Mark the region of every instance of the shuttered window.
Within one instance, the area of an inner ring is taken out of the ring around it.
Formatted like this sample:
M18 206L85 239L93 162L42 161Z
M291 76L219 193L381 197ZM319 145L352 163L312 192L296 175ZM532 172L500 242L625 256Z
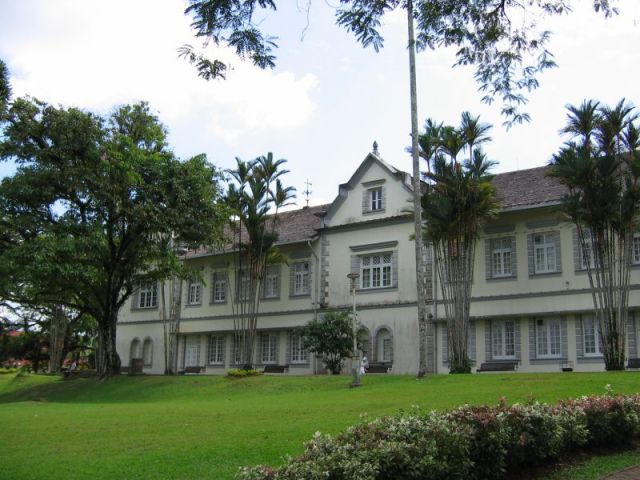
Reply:
M393 283L392 276L392 256L391 252L377 254L360 256L360 287L363 289L369 289L391 287Z

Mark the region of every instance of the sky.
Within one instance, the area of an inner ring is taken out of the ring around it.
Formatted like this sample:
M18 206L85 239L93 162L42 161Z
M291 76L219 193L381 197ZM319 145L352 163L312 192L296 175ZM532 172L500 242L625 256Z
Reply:
M261 28L278 39L276 69L263 71L234 57L228 50L208 48L212 56L229 60L234 65L226 80L208 81L199 78L194 68L178 57L177 50L182 44L202 45L190 30L190 19L183 14L186 3L181 0L0 0L0 57L9 67L14 98L29 95L55 105L73 106L107 115L115 106L145 100L169 130L169 144L181 159L206 152L210 161L223 169L233 167L236 157L248 160L270 152L289 161L285 183L298 189L298 206L305 205L305 181L311 182L310 205L332 202L338 192L338 185L347 181L377 141L381 157L397 168L411 172L411 158L405 150L410 143L410 117L406 20L402 10L387 16L382 31L386 44L380 52L363 48L350 33L335 25L335 0L280 0L278 11L261 17ZM613 106L622 97L640 105L640 0L617 0L621 15L610 20L594 13L588 0L575 0L572 15L542 20L542 25L554 33L549 47L559 67L540 75L540 87L528 96L531 122L505 130L498 101L490 107L482 103L470 68L452 68L456 57L451 49L420 52L417 57L419 124L428 117L456 125L465 110L492 124L492 142L484 147L489 158L498 162L495 173L545 165L564 140L558 133L566 121L566 106L592 97ZM0 162L0 177L13 174L16 165Z

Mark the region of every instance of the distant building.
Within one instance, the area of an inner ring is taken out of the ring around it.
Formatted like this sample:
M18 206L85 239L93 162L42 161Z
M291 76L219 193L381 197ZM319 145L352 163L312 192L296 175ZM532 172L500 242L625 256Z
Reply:
M322 362L305 350L292 330L330 309L347 309L351 303L348 272L359 272L356 297L363 352L371 364L389 366L393 373L416 373L418 362L418 342L415 269L412 215L408 212L412 187L410 175L387 164L375 151L367 156L346 184L340 185L337 198L329 205L304 208L280 214L279 247L289 262L269 267L263 286L255 361L258 366L287 364L290 374L323 373ZM588 280L574 226L563 217L558 208L565 189L546 174L546 166L496 175L493 181L502 209L498 217L486 226L476 252L469 346L470 356L476 368L485 363L515 365L520 372L555 371L568 367L578 371L598 371L604 369ZM203 367L205 373L220 374L236 365L230 288L238 283L233 273L231 253L196 251L184 256L191 267L202 268L207 283L192 282L184 284L179 360L180 368ZM158 310L159 298L158 285L144 285L135 293L121 313L117 330L117 348L125 367L134 359L142 359L144 373L164 373L163 329ZM446 327L438 287L429 259L427 268L429 307L435 321L436 341L427 346L436 353L436 373L448 373ZM637 342L640 313L640 233L634 237L630 323L628 327L628 357L638 358Z

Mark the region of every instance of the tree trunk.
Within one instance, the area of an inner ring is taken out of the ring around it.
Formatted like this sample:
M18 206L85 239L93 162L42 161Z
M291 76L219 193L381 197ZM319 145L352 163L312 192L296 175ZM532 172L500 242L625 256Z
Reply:
M120 373L120 359L116 350L116 329L117 313L108 312L100 320L98 326L98 344L96 354L96 367L99 378L103 379Z
M59 373L61 369L64 353L65 340L68 332L68 319L61 307L54 307L52 313L50 321L49 344L49 360L48 373Z
M417 87L415 59L415 42L413 8L413 0L408 0L407 5L408 37L410 80L410 86L412 157L414 227L417 294L419 355L418 378L422 378L429 371L433 371L433 362L428 362L428 356L433 356L433 349L431 343L428 344L428 339L432 336L427 322L426 313L424 256L424 248L422 238L422 219L420 174L418 136Z

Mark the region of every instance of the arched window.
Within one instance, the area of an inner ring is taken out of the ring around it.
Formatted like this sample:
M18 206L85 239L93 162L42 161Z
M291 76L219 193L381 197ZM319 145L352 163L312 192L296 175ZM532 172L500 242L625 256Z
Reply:
M131 360L135 359L139 359L142 358L141 343L139 339L138 338L134 338L131 344L130 351L130 358Z
M381 328L377 333L376 340L377 362L393 362L393 338L389 329L385 328Z
M371 345L370 334L369 330L365 327L361 327L358 331L357 338L358 336L358 344L359 344L362 357L367 357L367 359L372 360L371 351Z
M153 342L151 338L145 338L143 345L143 362L145 367L152 367L153 351Z

